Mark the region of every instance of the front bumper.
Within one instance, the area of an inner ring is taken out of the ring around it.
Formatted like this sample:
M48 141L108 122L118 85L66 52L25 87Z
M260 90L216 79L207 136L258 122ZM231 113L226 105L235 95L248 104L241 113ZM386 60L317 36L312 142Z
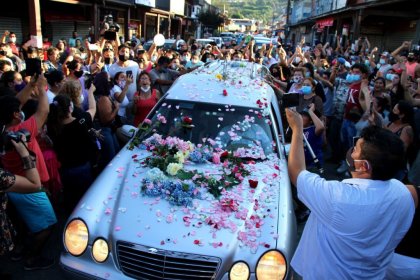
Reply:
M103 263L98 263L94 261L88 252L90 252L90 246L83 255L79 257L75 257L70 254L65 252L61 254L60 259L60 265L65 274L68 279L121 279L123 280L132 278L125 276L115 265L112 254L110 254L107 260Z

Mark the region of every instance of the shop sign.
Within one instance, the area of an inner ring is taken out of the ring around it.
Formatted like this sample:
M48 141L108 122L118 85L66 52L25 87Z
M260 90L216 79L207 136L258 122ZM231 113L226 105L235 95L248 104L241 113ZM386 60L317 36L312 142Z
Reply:
M333 26L334 20L333 18L327 18L319 20L315 23L318 25L318 28L322 29L327 26Z

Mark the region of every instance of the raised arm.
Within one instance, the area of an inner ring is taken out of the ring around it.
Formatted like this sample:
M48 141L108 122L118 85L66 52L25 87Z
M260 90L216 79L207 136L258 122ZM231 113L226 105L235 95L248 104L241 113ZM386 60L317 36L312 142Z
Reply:
M34 115L37 125L38 129L41 129L45 122L48 116L49 112L49 104L47 95L45 90L48 84L46 79L42 73L38 78L36 82L36 89L38 92L38 103L37 110Z
M288 167L289 177L293 185L297 186L297 180L298 176L302 171L306 169L305 159L303 145L303 123L302 118L298 112L291 110L287 108L286 111L286 115L289 125L293 132L288 160Z
M318 117L315 113L315 105L313 102L310 106L309 110L308 112L314 124L315 128L315 134L318 136L322 134L324 132L325 128L324 124L323 123Z
M93 83L92 83L88 91L88 107L89 105L87 112L91 115L92 119L93 120L96 113L96 101L93 93L96 89Z

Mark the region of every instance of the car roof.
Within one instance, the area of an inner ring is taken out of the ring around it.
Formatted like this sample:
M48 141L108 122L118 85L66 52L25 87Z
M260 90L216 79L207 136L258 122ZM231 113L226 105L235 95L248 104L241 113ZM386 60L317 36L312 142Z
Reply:
M207 103L220 104L224 106L237 106L253 108L259 108L258 100L269 104L274 96L274 91L263 79L262 74L270 73L267 68L258 64L245 61L228 61L225 67L225 61L215 61L192 72L181 76L177 80L169 90L165 98L173 100L193 101ZM218 80L222 77L224 68L226 68L226 80ZM227 93L226 97L223 93L225 89ZM251 78L251 72L254 74Z

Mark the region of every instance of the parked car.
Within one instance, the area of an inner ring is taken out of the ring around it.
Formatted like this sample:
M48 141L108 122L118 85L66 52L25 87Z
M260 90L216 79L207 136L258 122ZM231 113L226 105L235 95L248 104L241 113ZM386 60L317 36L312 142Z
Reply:
M220 33L220 37L223 37L221 38L226 37L234 37L234 33L232 32L222 32Z
M96 180L81 200L66 223L63 238L65 248L60 257L61 266L72 279L79 277L101 279L257 279L291 279L290 261L296 246L296 225L290 184L282 140L283 130L279 105L272 88L265 83L264 76L269 71L265 67L247 62L228 62L216 61L180 77L161 99L138 129L136 135L118 154Z
M255 41L255 45L256 45L258 49L262 49L261 48L264 43L267 47L267 49L272 42L270 38L264 37L258 36L260 37L254 37Z
M166 50L174 48L173 47L173 45L176 40L174 39L165 39L165 44L161 47ZM143 45L143 49L148 50L149 50L152 44L153 44L153 40L149 40ZM176 49L178 50L180 49L180 45L186 41L182 40L178 40L176 45Z
M196 39L196 43L202 46L200 47L202 48L206 47L204 46L211 43L216 43L213 39L207 38L209 39L200 38L202 39Z
M208 39L214 40L214 41L217 45L218 48L221 48L223 43L223 41L221 37L209 37Z
M224 46L229 47L231 45L231 41L235 39L232 37L222 37L223 43Z

